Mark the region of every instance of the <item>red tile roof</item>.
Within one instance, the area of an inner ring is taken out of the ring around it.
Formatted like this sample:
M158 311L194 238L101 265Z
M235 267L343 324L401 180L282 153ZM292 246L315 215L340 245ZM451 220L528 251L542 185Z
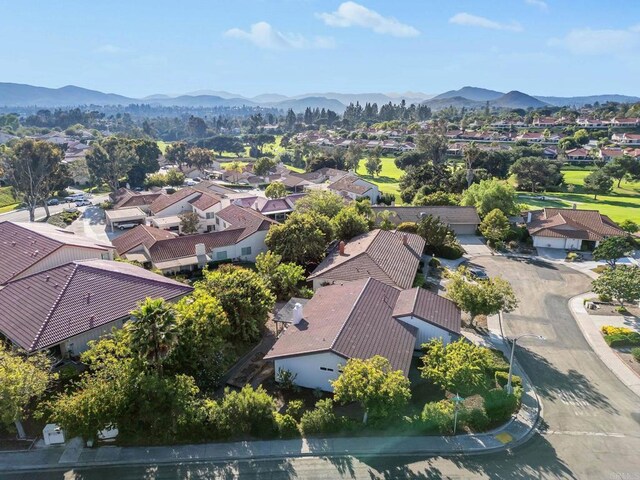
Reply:
M408 316L413 316L451 332L456 334L460 334L461 322L461 311L452 301L422 288L415 288L401 291L399 295L393 311L393 317L398 318Z
M5 221L0 223L0 284L5 283L39 262L64 246L73 246L96 250L96 257L100 257L102 252L106 252L111 249L111 245L104 245L74 234L73 233L46 223L17 223Z
M153 263L165 262L181 258L196 256L195 249L197 244L204 244L207 251L211 251L212 249L236 244L245 230L242 228L230 228L225 230L198 234L189 235L156 241L149 249L150 259Z
M189 187L186 188L183 188L170 195L163 196L159 197L152 203L150 207L150 211L154 214L156 214L180 201L188 198L193 196L194 198L202 193Z
M414 234L381 230L376 229L356 237L345 244L345 255L340 255L338 246L322 261L309 277L309 281L318 278L325 278L338 281L351 281L371 277L390 285L399 287L404 289L412 286L413 282L425 244L424 239L418 235ZM407 245L402 244L405 234L407 239Z
M616 236L626 234L609 217L602 215L596 210L561 209L555 208L545 208L544 210L532 211L532 219L527 225L530 235L535 236L562 238L571 238L598 241L610 236Z
M157 241L176 237L176 234L169 231L143 225L139 225L134 228L124 233L113 240L112 242L117 251L118 255L123 255L133 249L141 245L143 245L149 248Z
M293 324L288 327L265 357L269 359L295 356L330 351L346 359L355 358L367 359L375 355L380 355L388 359L394 369L399 369L408 374L416 339L416 329L393 318L393 307L399 295L399 291L395 288L371 278L367 278L342 285L333 285L320 288L303 308L303 320L297 325Z
M175 299L190 292L191 287L138 267L126 263L103 260L89 260L74 262L10 282L0 292L0 331L10 339L29 352L54 346L71 337L120 319L125 319L138 303L148 297L155 298Z
M157 199L162 196L167 196L161 192L148 193L146 192L137 192L126 189L119 189L116 195L116 200L114 203L114 209L118 209L130 207L150 205Z
M243 228L244 231L238 240L243 239L257 231L268 230L270 226L277 223L273 220L250 208L246 208L232 204L217 212L216 216L228 223L234 228Z

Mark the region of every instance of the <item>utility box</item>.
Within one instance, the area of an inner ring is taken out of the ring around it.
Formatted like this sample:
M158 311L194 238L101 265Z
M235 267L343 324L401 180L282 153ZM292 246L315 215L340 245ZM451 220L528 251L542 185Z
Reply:
M99 439L106 442L115 441L116 437L117 437L119 432L117 427L109 427L98 432L98 439Z
M65 443L65 439L64 432L61 427L56 424L47 424L43 430L43 436L45 445L59 445Z

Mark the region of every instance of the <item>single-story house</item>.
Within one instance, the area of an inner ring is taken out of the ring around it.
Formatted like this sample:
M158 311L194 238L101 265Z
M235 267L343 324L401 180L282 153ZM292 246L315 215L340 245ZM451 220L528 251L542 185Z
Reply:
M313 282L314 290L328 284L338 284L372 277L386 284L402 289L411 288L414 280L425 244L425 240L420 236L415 234L389 231L377 229L355 237L348 242L340 242L331 250L327 256L314 270L307 280Z
M361 178L356 175L349 173L338 180L328 185L327 189L352 200L364 197L369 198L371 205L375 205L377 202L380 195L378 186Z
M140 207L131 207L114 210L105 210L105 222L110 231L113 232L115 228L122 224L129 224L131 223L144 225L146 223L147 215Z
M451 301L420 288L401 290L370 277L339 285L330 285L319 288L313 297L304 304L297 304L292 309L285 306L286 312L278 318L288 325L264 359L273 361L277 379L284 370L294 374L294 383L302 387L332 391L331 381L336 379L347 360L354 358L367 359L377 355L387 358L394 369L401 370L407 377L414 351L431 338L441 338L448 343L459 336L461 321L460 312Z
M525 225L533 240L533 247L552 248L574 250L592 250L606 237L626 235L608 216L600 214L597 210L588 210L545 208L546 209L524 212Z
M113 203L113 209L117 210L118 209L137 207L148 214L150 211L151 204L160 197L166 197L167 195L162 192L138 192L124 188L120 188L114 193L110 194L110 197Z
M140 301L146 298L163 298L172 302L193 291L191 287L127 263L104 260L75 261L11 281L0 290L0 333L13 343L28 352L50 349L62 356L75 356L85 350L89 341L97 339L114 328L120 328Z
M112 245L95 241L47 223L22 223L5 221L0 223L0 285L45 270L62 265L74 260L101 259L109 260L113 259L114 249Z
M481 222L475 207L471 206L385 206L381 205L372 207L373 211L376 215L386 209L394 214L390 219L393 223L397 225L404 222L413 222L418 223L424 217L430 215L438 218L444 223L457 235L470 235L475 234Z

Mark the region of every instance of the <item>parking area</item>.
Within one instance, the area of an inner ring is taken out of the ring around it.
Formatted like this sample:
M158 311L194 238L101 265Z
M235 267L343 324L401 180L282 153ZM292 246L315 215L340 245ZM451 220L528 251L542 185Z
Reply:
M481 237L474 235L458 235L457 237L458 241L466 253L465 257L471 258L479 256L493 255L491 251L486 245Z

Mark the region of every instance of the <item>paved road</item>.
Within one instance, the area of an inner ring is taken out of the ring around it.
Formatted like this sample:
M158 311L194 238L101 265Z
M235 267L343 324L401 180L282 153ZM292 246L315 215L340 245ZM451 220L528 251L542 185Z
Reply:
M540 334L548 339L543 343L536 340L523 339L516 355L538 389L543 405L544 424L540 432L528 443L508 454L455 458L358 458L350 457L333 459L311 458L216 464L211 463L158 467L154 466L95 469L60 473L57 478L76 479L102 479L237 478L271 478L275 479L314 478L379 478L440 479L495 478L514 479L547 478L606 479L640 479L640 399L632 394L607 368L590 349L580 332L567 307L567 299L588 290L590 282L584 275L563 266L533 264L503 257L483 257L473 261L484 266L491 275L500 274L511 282L522 302L518 310L504 317L504 328L508 336L524 333ZM10 478L31 479L56 478L51 473L41 475L27 474Z

